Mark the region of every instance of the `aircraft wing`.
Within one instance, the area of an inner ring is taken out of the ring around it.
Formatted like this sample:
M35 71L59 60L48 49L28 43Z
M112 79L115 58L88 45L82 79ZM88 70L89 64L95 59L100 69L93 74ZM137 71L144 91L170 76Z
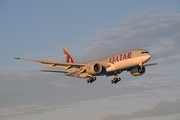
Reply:
M149 64L145 64L144 66L148 66L157 65L157 63L147 63ZM129 68L121 70L123 71L127 71L125 70L129 71L133 68L138 66L139 65Z
M87 66L86 65L86 64L71 63L61 62L51 61L39 60L35 60L24 58L16 58L14 59L25 60L34 62L38 62L42 64L47 65L51 67L54 66L64 68L68 68L72 66L83 67Z
M63 73L69 73L67 71L55 70L40 70L43 72L50 72Z
M149 64L145 64L145 66L157 65L157 63L147 63Z

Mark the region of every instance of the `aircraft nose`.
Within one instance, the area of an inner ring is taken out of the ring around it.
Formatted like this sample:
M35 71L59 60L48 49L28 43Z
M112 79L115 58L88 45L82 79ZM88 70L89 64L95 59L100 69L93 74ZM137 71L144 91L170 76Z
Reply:
M150 56L152 55L148 54L144 56L143 56L142 60L145 62L146 62L152 57Z
M147 54L145 60L147 61L151 58L151 54Z

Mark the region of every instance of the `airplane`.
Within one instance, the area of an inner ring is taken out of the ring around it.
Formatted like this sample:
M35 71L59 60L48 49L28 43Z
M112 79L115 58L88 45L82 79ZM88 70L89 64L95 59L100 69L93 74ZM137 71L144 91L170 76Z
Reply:
M92 83L96 80L96 76L101 76L106 75L106 77L110 76L114 76L114 79L110 81L112 82L110 83L114 84L118 83L122 79L117 75L124 71L128 71L129 72L134 76L139 76L143 75L146 71L145 67L148 66L155 65L158 63L152 63L146 64L147 61L151 58L151 54L146 50L142 49L135 49L123 52L109 56L83 63L77 63L71 53L66 46L63 46L63 50L65 58L66 58L66 62L49 61L41 60L36 60L24 58L15 58L15 59L32 61L33 62L38 62L42 64L47 65L50 67L55 67L64 68L64 70L42 70L42 72L49 72L64 73L65 76L69 76L79 78L88 78L86 82L88 83Z

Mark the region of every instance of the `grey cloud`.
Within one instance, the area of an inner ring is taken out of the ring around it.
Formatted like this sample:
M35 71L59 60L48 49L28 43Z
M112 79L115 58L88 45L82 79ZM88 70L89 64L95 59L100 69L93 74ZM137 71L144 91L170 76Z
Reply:
M161 64L166 63L175 63L179 62L180 58L180 55L177 55L173 56L169 56L165 58L159 58L154 61ZM175 51L174 50L174 52L175 52Z
M79 102L95 100L104 98L112 100L116 98L116 95L120 99L139 97L144 97L149 98L162 96L158 92L158 90L175 90L179 91L180 85L177 76L171 76L165 72L166 68L167 67L157 66L159 68L148 68L151 72L148 71L146 74L140 77L133 77L128 73L122 73L122 82L116 85L110 85L110 79L112 78L99 77L95 83L87 85L84 79L80 80L75 78L66 77L61 74L51 73L41 73L39 68L31 70L8 70L0 71L0 109L0 116L2 117L23 115L24 114L38 114L43 112L43 111L60 108L64 106L71 106L73 102L78 105ZM94 59L112 54L116 52L137 48L144 48L149 50L152 54L152 60L160 62L170 62L174 61L178 62L179 57L179 53L178 53L180 45L179 38L180 38L178 25L180 17L180 14L143 14L136 17L127 19L126 22L120 21L116 28L106 29L102 29L97 32L97 35L87 39L92 41L88 43L90 47L83 51L81 55L75 57L79 61L85 61ZM138 117L144 111L138 111L128 115L121 115L128 120L131 116ZM159 103L152 109L158 109ZM153 111L144 110L152 114L153 114ZM120 116L112 115L113 119ZM106 109L113 109L113 107L111 106ZM177 94L175 93L171 93L170 95ZM171 101L166 103L171 104ZM55 107L56 105L60 107Z
M0 112L0 117L1 119L9 117L14 117L23 115L32 114L40 114L44 112L45 111L57 109L61 108L65 108L74 107L73 103L72 105L62 105L56 104L52 104L50 105L25 105L16 107L10 108L1 109Z
M128 73L122 76L124 80L117 85L110 85L110 79L112 78L98 77L97 81L93 84L86 84L85 80L82 80L74 78L64 77L63 75L52 73L41 73L37 70L32 71L34 70L16 71L4 71L5 78L0 80L0 94L1 98L0 103L0 109L4 111L5 108L8 108L8 112L3 113L3 117L20 115L27 114L39 114L50 109L38 110L34 110L34 113L27 112L19 113L14 113L14 107L17 108L18 106L35 104L43 107L49 105L57 104L60 106L69 105L73 102L78 102L96 100L104 98L111 100L114 100L111 98L117 98L114 96L119 96L118 99L126 99L140 98L145 97L143 98L161 97L161 94L158 93L158 90L174 90L179 91L180 86L179 81L176 77L179 73L168 74L160 72L161 73L155 72L159 70L150 71L150 74L146 73L145 76L137 77L133 77ZM17 111L23 111L24 108L20 107ZM4 76L2 71L0 76ZM171 93L168 95L172 95L176 93ZM7 72L10 74L8 75L5 73ZM32 108L30 107L29 109L34 109L34 107ZM9 78L15 78L13 79L7 79ZM55 107L51 109L56 109ZM4 115L9 114L11 115Z
M180 100L175 100L177 101L172 101L170 102L164 101L156 103L152 108L147 108L137 111L130 113L132 114L127 114L111 115L107 116L101 119L102 120L121 120L119 119L126 120L134 119L138 118L153 117L166 116L176 114L180 114Z
M139 14L137 17L131 18L126 19L126 21L120 21L117 27L108 29L100 29L95 36L92 37L87 39L92 47L87 48L86 50L82 52L82 55L78 58L86 58L86 60L91 60L95 58L101 57L116 53L116 52L123 51L131 49L141 48L149 50L152 54L154 60L159 59L163 59L169 57L175 58L175 55L179 55L179 53L177 52L180 48L180 40L179 42L180 36L179 34L180 30L180 14L168 13L170 14L164 14L160 13L156 14L151 14L147 13L149 14ZM169 62L172 60L166 60L168 61L163 61L165 62ZM93 53L95 52L96 54Z
M19 71L12 70L1 72L0 76L4 76L4 79L0 79L0 94L1 98L0 103L0 109L1 113L0 113L2 117L15 116L27 114L40 114L43 112L51 109L46 109L48 106L53 109L57 109L63 106L70 106L74 103L73 105L77 105L84 101L89 101L93 100L104 99L112 100L121 99L119 100L130 98L128 99L139 98L154 98L161 97L161 94L158 93L158 90L174 90L179 91L180 85L177 81L180 81L172 77L171 82L167 82L171 74L162 73L151 72L151 74L135 78L128 73L123 76L123 81L116 85L110 85L110 79L112 78L98 77L97 81L93 84L87 84L84 79L80 80L80 79L66 77L60 74L52 73L41 73L39 70L35 69L33 70L17 70ZM56 107L50 107L55 105L61 106L57 108ZM169 95L175 94L174 92ZM155 73L157 75L152 76ZM9 78L15 78L13 79L7 79ZM34 106L31 107L31 105L36 105ZM28 105L29 107L24 107ZM6 73L10 73L7 75ZM162 78L161 76L165 76Z

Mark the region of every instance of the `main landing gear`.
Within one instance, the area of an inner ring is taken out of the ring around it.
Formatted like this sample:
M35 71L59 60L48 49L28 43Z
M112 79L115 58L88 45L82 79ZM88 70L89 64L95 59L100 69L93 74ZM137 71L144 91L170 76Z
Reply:
M115 84L119 82L120 80L121 82L121 78L119 77L115 77L113 78L115 79L111 80L111 84Z
M121 78L119 77L118 76L119 73L115 73L114 78L115 79L111 80L111 84L115 84L119 82L120 80L121 82ZM88 78L86 82L89 83L94 83L92 82L96 81L96 77L91 76L91 77Z
M93 83L96 79L96 77L90 77L87 79L87 83Z

